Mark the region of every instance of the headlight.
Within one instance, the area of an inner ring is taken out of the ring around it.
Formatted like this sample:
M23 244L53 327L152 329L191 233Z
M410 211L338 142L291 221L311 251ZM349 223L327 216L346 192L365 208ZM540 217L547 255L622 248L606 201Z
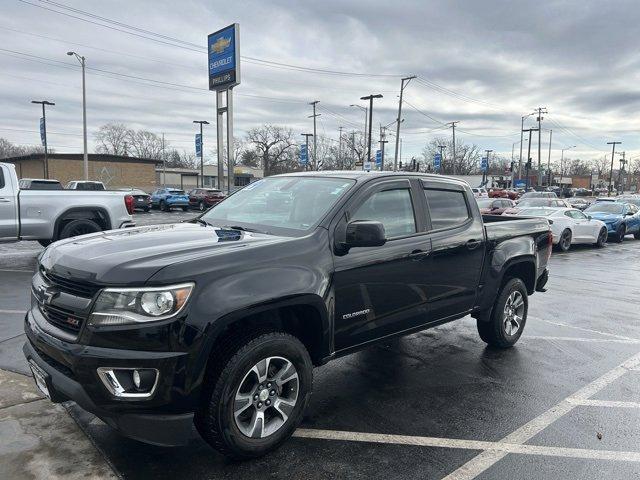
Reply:
M176 285L159 287L123 288L108 288L101 291L91 313L88 323L94 326L111 326L142 323L167 319L177 315L184 307L194 286L194 282Z

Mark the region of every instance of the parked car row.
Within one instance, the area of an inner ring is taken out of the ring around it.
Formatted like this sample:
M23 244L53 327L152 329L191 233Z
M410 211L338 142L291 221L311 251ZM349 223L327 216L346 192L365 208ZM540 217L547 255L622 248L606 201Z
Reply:
M196 208L202 212L222 201L226 196L222 191L212 188L197 188L192 190L187 194L184 190L171 188L159 188L150 195L150 208L158 208L164 211L169 211L173 208L181 208L184 212L191 208Z
M498 215L511 215L541 217L548 219L553 235L553 243L560 251L566 251L574 244L589 243L601 248L610 239L618 243L622 242L627 235L633 234L635 238L640 240L640 196L632 195L599 198L591 203L585 199L577 199L567 200L558 198L554 192L527 192L516 202L503 198L476 198L481 214Z

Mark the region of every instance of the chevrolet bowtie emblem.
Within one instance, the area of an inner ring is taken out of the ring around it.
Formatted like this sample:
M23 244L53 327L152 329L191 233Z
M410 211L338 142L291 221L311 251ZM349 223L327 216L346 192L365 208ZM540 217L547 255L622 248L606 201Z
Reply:
M212 44L212 48L213 52L218 53L218 54L223 53L225 49L229 46L231 42L231 38L228 38L220 37L216 42Z
M38 299L42 305L48 305L52 302L53 298L58 295L59 292L54 291L49 289L43 285L37 286Z

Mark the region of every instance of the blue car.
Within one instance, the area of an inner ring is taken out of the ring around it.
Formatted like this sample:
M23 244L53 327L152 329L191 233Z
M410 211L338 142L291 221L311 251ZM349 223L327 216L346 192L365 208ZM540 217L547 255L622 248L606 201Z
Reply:
M604 222L607 228L609 236L619 243L624 240L625 235L630 234L634 234L635 239L640 239L640 210L636 205L621 201L598 201L585 209L584 213L592 218L600 220Z
M159 188L151 194L151 204L152 208L159 208L163 211L169 211L173 208L182 208L184 212L187 211L189 207L189 196L184 192L186 191L172 188Z

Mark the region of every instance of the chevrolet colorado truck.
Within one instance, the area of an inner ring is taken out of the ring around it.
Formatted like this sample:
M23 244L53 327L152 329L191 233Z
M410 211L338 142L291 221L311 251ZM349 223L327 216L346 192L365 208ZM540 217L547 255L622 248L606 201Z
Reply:
M32 283L32 305L25 318L25 353L38 386L55 402L72 400L130 438L158 445L180 445L187 442L194 424L201 436L216 449L230 457L244 459L261 456L289 438L301 420L311 393L313 367L393 336L405 335L471 315L476 318L480 338L495 348L511 348L521 336L527 320L528 297L546 286L552 238L547 220L536 218L482 217L470 187L462 181L438 175L406 173L341 171L287 174L265 178L238 191L192 221L96 233L57 242L42 252Z
M132 221L133 205L133 197L126 195L122 192L94 191L38 190L20 189L14 165L9 163L0 163L0 242L24 240L35 240L46 246L54 241L79 235L119 228L136 226Z

